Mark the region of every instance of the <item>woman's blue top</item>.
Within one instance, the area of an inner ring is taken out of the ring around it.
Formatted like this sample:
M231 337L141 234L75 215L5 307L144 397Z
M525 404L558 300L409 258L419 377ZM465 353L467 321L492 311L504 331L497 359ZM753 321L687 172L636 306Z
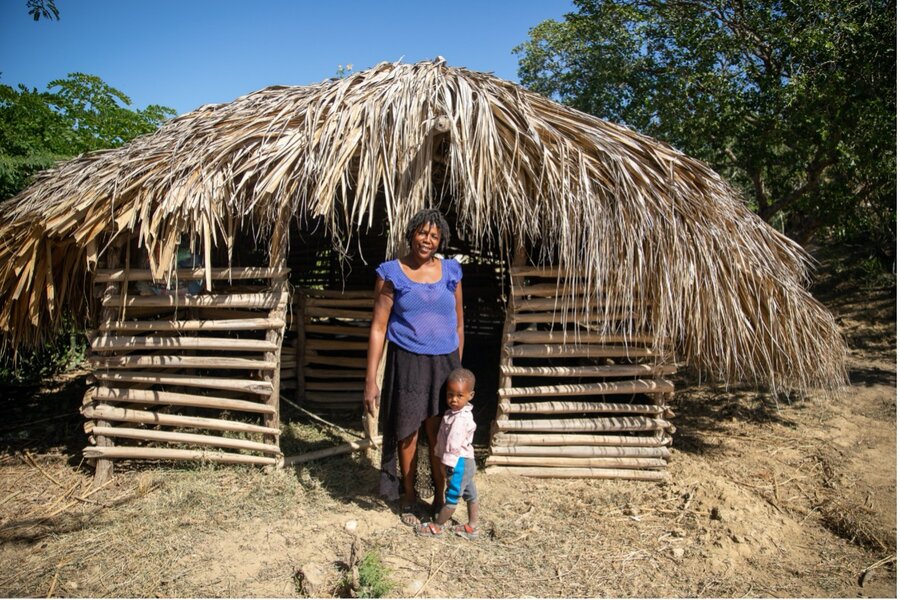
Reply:
M454 259L442 259L441 263L442 271L441 279L433 283L419 283L410 279L403 270L398 260L385 261L376 270L376 275L393 285L393 305L387 327L387 339L410 352L431 355L446 354L457 350L459 343L455 294L456 288L462 277L461 265Z

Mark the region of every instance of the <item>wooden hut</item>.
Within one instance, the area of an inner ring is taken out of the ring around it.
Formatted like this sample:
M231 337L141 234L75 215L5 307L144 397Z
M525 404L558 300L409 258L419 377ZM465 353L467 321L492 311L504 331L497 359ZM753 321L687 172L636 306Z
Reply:
M117 458L196 459L279 465L279 397L291 394L314 407L359 407L375 264L401 251L403 223L423 206L440 207L456 232L449 251L463 261L468 355L479 348L480 398L498 393L488 468L537 476L662 478L673 429L669 402L674 364L686 364L713 379L759 383L774 390L840 387L845 380L844 345L832 317L805 289L809 258L803 250L748 211L737 194L711 168L658 141L545 99L510 82L436 61L382 65L308 87L270 87L222 105L205 105L116 150L85 154L38 175L30 187L3 205L0 229L0 320L4 349L42 343L68 312L89 327L94 375L83 410L93 444L84 451L104 468Z

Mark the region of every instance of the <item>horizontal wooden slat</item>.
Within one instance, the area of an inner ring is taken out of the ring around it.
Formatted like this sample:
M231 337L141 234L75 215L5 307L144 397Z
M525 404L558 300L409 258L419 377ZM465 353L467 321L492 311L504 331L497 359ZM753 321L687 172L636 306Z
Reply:
M500 403L499 407L502 412L509 414L544 414L589 413L645 414L656 415L661 414L665 411L665 407L649 405L639 405L616 403L565 401L543 401L545 402L505 403Z
M314 350L368 350L368 341L359 341L329 340L307 339L305 343L307 349Z
M492 454L507 456L539 456L544 457L548 456L563 457L644 457L669 458L672 452L666 447L631 447L597 446L589 445L587 446L499 446L492 449Z
M312 364L331 366L354 367L363 368L367 366L367 359L363 357L357 358L350 357L330 356L319 355L318 353L310 351L306 353L304 363L305 365Z
M674 391L674 386L671 381L660 379L658 380L636 380L605 382L599 382L526 387L502 388L498 390L498 395L502 398L545 396L572 396L597 395L636 394L640 393L649 394L665 393Z
M361 369L348 369L344 370L338 369L321 369L313 367L307 367L303 369L304 376L308 378L323 378L365 379L366 371Z
M573 299L564 297L558 298L519 299L514 297L512 305L516 312L525 311L565 310L581 311L585 309L591 309L596 310L604 306L639 307L646 305L646 301L632 299L627 302L616 299L601 299L590 302L579 297Z
M265 279L284 276L290 273L289 268L241 267L233 267L231 268L210 268L212 280ZM148 269L128 269L126 278L126 269L97 269L95 279L95 283L130 281L154 281L152 274ZM171 281L189 281L205 279L206 271L203 267L189 269L176 269Z
M371 310L374 304L374 293L370 293L368 298L322 298L308 297L306 300L306 307L366 307Z
M357 391L360 395L363 391L364 387L364 381L355 381L327 382L306 380L306 390L327 391Z
M278 364L273 361L269 361L217 356L147 355L132 356L94 356L88 359L93 368L100 369L139 368L145 367L164 368L201 368L247 370L274 370Z
M184 308L199 307L234 308L274 308L279 304L287 301L289 296L288 292L261 292L259 293L222 294L188 295L171 294L144 296L133 295L125 296L115 295L104 298L102 304L105 307L161 307L176 306Z
M91 397L96 400L103 402L124 402L140 404L187 406L224 410L265 414L274 414L276 411L275 407L260 402L169 392L121 388L113 388L102 386L94 391Z
M609 365L558 367L530 367L507 365L501 365L501 373L506 376L557 377L614 377L637 376L654 376L674 374L678 369L673 365L661 365L637 364L633 365Z
M278 329L285 326L285 321L281 319L263 318L251 318L247 319L193 320L120 321L101 323L100 330L104 332L114 331L131 332L174 331L180 332L185 331L225 331Z
M580 418L558 419L513 420L502 418L497 419L496 426L499 431L564 432L599 432L643 431L654 429L664 429L671 432L672 428L670 423L661 419L657 419L650 423L642 419L638 422L635 417L623 417L619 418Z
M182 443L261 452L272 454L281 454L280 448L276 445L235 438L231 438L220 436L205 435L147 429L116 427L93 426L92 435L100 435L105 437L164 442L169 443Z
M309 401L323 403L357 404L362 408L362 401L363 397L362 390L352 393L342 392L307 391L304 398Z
M308 324L304 326L305 333L316 333L332 335L341 335L355 337L363 337L368 338L370 333L370 327L363 327L332 325Z
M100 420L132 422L168 426L251 433L260 433L274 435L280 435L280 429L222 419L176 415L155 412L122 408L100 404L101 405L82 407L82 413L86 418Z
M634 335L630 336L620 335L603 335L589 332L571 331L566 332L560 331L520 331L511 333L507 336L509 341L525 343L552 343L573 345L577 344L596 343L650 344L654 342L654 337L647 335Z
M510 356L517 357L615 357L632 358L657 356L651 348L637 347L590 345L573 346L551 345L535 345L526 345L514 346L508 349Z
M364 321L371 321L372 317L372 310L365 311L357 310L352 310L324 307L312 306L306 308L305 313L307 317L349 318Z
M552 467L589 467L634 469L649 468L663 468L667 466L666 460L661 458L629 458L611 457L589 458L559 457L529 456L503 456L491 455L485 462L486 466L501 465L535 466Z
M495 448L499 446L558 446L575 445L656 447L671 444L672 440L669 436L658 437L654 435L608 435L574 434L569 433L559 434L548 433L540 434L516 433L496 433L491 440L491 447Z
M96 446L90 446L83 449L84 458L131 459L168 460L197 460L228 464L276 465L279 459L275 457L256 456L234 453L193 450L184 450L164 448L113 446L100 447Z
M571 297L573 290L576 297L589 291L588 287L584 282L574 285L570 284L566 285L562 284L560 279L560 284L552 283L543 283L524 285L512 285L512 295L515 297L533 296L542 297L550 296L551 297L564 296Z
M134 372L126 371L114 371L110 372L98 372L94 374L98 380L111 383L133 383L171 385L251 393L266 396L273 392L272 384L267 381L226 378L209 376L205 377L190 375L155 373L143 371Z
M278 343L262 340L208 337L182 336L110 336L104 335L95 339L90 348L96 352L103 352L123 350L134 350L176 348L180 349L259 352L280 350Z
M371 300L375 297L372 289L364 290L348 290L344 291L338 290L322 290L306 288L302 288L297 291L310 298L367 298Z
M530 266L524 265L522 266L511 266L509 270L510 274L514 276L527 276L550 277L557 277L564 276L559 266ZM586 277L586 275L577 273L573 273L572 276L579 277Z
M485 474L503 474L542 478L592 478L660 481L668 479L667 471L592 468L542 467L507 466L490 466L485 469Z
M614 311L607 313L594 311L587 313L569 310L565 311L559 310L554 312L514 313L510 317L513 323L565 323L569 325L576 324L582 326L592 323L604 321L621 321L630 320L635 317L632 312Z

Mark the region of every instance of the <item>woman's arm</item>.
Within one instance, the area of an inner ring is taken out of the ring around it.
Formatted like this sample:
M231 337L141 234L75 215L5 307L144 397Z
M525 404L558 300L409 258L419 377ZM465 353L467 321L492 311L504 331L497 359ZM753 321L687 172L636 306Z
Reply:
M463 305L462 284L460 280L456 287L455 293L457 322L457 330L459 341L459 348L458 348L460 360L462 362L464 342L464 322Z
M378 367L383 353L387 325L393 303L393 289L392 285L379 277L375 282L373 316L371 325L368 349L364 397L364 406L371 415L379 405L380 390L376 380Z

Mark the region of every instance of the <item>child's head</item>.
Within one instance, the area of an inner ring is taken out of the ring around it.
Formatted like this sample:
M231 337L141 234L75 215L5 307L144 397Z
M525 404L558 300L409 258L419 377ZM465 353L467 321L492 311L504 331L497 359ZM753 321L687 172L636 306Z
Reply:
M474 396L475 376L469 369L459 368L450 373L447 380L447 402L449 407L454 410L458 410L464 407L471 401Z

